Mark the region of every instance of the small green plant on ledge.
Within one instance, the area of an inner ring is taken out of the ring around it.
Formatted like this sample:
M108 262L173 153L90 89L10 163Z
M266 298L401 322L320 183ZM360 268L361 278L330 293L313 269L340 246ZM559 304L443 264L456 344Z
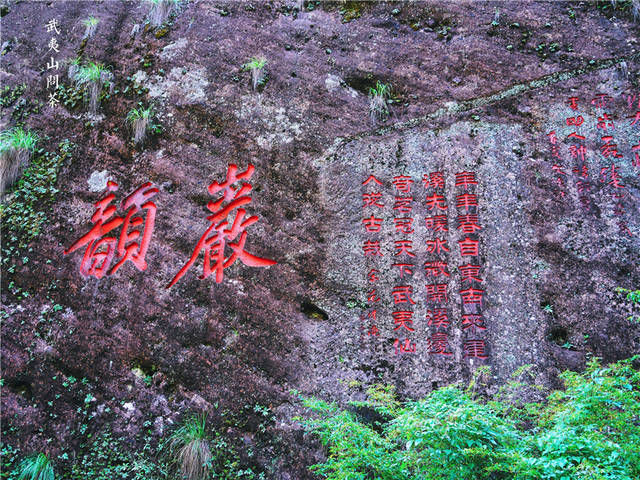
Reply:
M387 103L391 96L391 84L387 84L377 81L376 86L369 89L369 93L370 103L369 110L372 123L376 123L377 121L381 121L387 118L390 112Z
M67 60L67 61L69 65L68 69L67 74L68 79L74 82L75 82L75 77L81 65L81 57L77 57Z
M148 15L149 24L154 27L158 27L167 21L174 7L180 3L180 0L145 0L152 5Z
M147 132L148 130L156 131L159 127L152 122L153 118L153 111L151 106L145 108L139 103L139 108L135 108L129 111L126 118L127 122L130 124L133 131L134 138L133 139L135 144L141 144L145 141Z
M5 189L14 183L19 176L22 170L28 163L35 148L38 138L36 134L30 131L26 131L19 127L16 127L0 133L0 198L4 195Z
M90 113L96 114L98 109L100 98L100 94L104 86L109 85L111 89L113 86L113 75L106 67L99 63L90 62L87 66L79 66L74 76L74 79L77 85L84 88L85 98L85 102L88 103Z
M253 89L255 90L266 83L266 75L264 70L267 63L267 60L263 57L251 57L247 63L242 66L243 70L251 72Z
M172 463L180 473L182 478L186 480L204 480L209 473L213 457L210 449L206 431L206 414L196 415L186 420L186 422L171 435L167 444Z
M55 475L52 464L48 457L43 452L35 455L28 457L21 462L19 469L19 475L18 480L54 480Z
M84 24L85 28L84 39L89 38L93 36L96 32L97 30L97 26L99 22L98 18L97 18L93 16L90 16L82 22Z
M624 294L626 299L632 303L637 305L640 304L640 290L633 290L620 287L616 287L615 291L620 294ZM640 323L640 317L634 316L632 315L627 318L628 321L635 323Z

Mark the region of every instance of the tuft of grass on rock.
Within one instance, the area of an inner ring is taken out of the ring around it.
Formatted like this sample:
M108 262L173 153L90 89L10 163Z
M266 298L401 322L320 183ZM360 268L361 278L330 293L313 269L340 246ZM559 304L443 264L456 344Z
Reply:
M18 480L54 480L55 476L52 463L45 453L39 453L26 458L21 462L19 469L19 475Z
M265 67L268 61L263 57L251 57L247 63L242 66L243 70L251 72L252 78L252 85L254 90L265 83L266 78L265 71Z
M152 126L151 122L153 115L152 107L143 108L141 105L139 108L135 108L129 111L126 118L127 122L131 125L134 136L134 143L139 144L143 144L146 137L147 130Z
M99 106L99 97L103 87L106 85L112 86L113 75L106 67L99 63L90 62L87 66L79 66L73 77L77 85L84 88L85 96L85 102L88 103L90 113L96 114Z
M93 36L96 32L99 21L99 19L93 16L90 16L82 22L85 27L84 39L89 38Z
M0 133L0 197L4 195L5 189L14 183L19 176L22 170L28 163L35 148L38 138L36 134L28 130L26 131L19 127L16 127Z
M213 458L208 441L206 430L206 414L192 416L170 436L168 443L169 454L172 462L185 480L203 480L208 476Z
M386 119L390 112L387 103L388 100L391 96L391 84L387 84L377 81L376 86L369 89L370 106L369 107L370 116L373 123Z
M154 27L158 27L167 21L174 7L178 5L181 0L145 0L152 5L148 15L149 23Z

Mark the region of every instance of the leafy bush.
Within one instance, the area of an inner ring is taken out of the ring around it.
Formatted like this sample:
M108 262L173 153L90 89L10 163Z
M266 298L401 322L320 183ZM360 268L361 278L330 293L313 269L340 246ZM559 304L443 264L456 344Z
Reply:
M33 455L24 459L20 465L19 470L19 475L18 480L54 480L55 476L52 464L46 454L40 453L39 454Z
M567 389L552 393L545 404L515 404L502 401L481 402L453 385L433 392L425 399L403 403L397 402L390 389L373 388L369 390L369 401L353 402L348 410L314 399L303 399L304 405L318 416L303 421L305 427L319 436L328 451L328 460L311 468L326 478L334 480L359 479L402 480L416 479L433 480L494 480L503 479L526 480L605 480L631 480L640 478L640 372L633 369L632 362L640 355L604 368L595 359L589 362L585 373L565 372L561 375Z

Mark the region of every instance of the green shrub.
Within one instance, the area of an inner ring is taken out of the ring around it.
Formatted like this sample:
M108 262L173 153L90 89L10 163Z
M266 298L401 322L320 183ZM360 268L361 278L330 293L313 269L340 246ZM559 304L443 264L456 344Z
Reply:
M328 454L328 460L311 468L326 478L334 480L361 479L400 480L418 479L431 480L495 480L502 479L525 480L632 480L640 478L640 373L631 367L640 356L604 368L595 360L590 361L584 373L565 372L561 375L567 389L551 393L544 404L515 404L502 401L480 402L454 385L434 391L426 399L399 403L392 396L380 397L381 388L369 390L369 401L353 402L348 410L314 399L303 399L304 405L316 414L315 418L302 420L306 429L318 435Z
M40 453L26 458L22 462L19 467L19 475L18 480L54 480L55 476L52 464L46 454Z
M151 107L143 108L141 105L139 108L135 108L129 111L126 118L127 122L131 125L134 135L134 141L136 144L143 143L146 137L146 133L149 128L153 128L154 126L152 122L153 115L153 111Z

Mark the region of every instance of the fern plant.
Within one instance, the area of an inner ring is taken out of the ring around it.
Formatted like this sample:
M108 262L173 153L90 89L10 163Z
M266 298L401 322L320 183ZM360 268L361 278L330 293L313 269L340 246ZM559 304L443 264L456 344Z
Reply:
M43 453L39 453L26 458L22 461L18 469L19 473L18 480L54 480L55 476L52 464L47 456Z

